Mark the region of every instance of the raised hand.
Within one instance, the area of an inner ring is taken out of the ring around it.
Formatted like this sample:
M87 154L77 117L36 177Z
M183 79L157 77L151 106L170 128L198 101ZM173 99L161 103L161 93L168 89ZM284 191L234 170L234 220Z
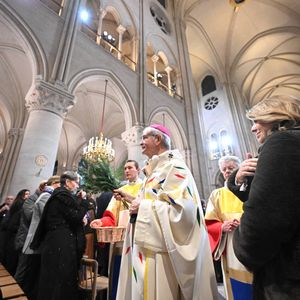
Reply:
M258 158L253 158L253 156L251 153L247 153L246 156L248 158L241 163L236 175L236 182L240 184L244 183L246 177L249 176L254 176L257 165Z
M125 201L129 203L131 203L135 198L127 193L119 189L115 189L117 190L113 190L113 195L116 200L121 201Z

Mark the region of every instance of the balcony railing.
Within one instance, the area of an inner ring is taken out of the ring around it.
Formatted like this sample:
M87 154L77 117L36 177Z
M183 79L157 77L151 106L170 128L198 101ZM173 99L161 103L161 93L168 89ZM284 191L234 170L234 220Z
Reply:
M130 58L126 55L125 55L117 48L113 45L107 41L105 40L91 28L87 25L85 24L81 24L81 31L85 33L87 35L98 44L102 46L105 50L118 59L134 71L136 70L136 63Z
M177 99L181 101L183 100L183 97L175 92L175 91L171 89L170 90L168 86L164 84L160 81L159 80L155 80L155 78L152 73L147 73L148 79L150 82L159 88L166 92L172 97ZM157 81L157 85L156 83Z
M52 10L60 16L61 16L64 5L65 0L39 0Z

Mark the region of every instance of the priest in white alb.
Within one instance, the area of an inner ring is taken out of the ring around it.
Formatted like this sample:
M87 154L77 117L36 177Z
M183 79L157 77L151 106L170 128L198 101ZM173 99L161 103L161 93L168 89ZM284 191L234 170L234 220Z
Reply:
M178 150L171 150L170 131L163 126L156 123L144 129L141 143L142 151L149 158L144 169L145 178L138 196L134 198L121 191L115 191L115 198L120 199L125 199L131 203L129 210L131 215L131 223L128 224L123 249L117 299L149 300L184 299L189 300L193 299L210 300L218 299L216 284L207 232L203 216L200 200L195 182L191 173Z

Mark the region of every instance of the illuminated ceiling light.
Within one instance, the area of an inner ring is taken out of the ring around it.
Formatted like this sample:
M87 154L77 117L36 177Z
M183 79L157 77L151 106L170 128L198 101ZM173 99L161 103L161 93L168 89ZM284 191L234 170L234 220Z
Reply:
M110 139L106 138L104 138L103 131L104 116L106 100L106 95L108 80L105 80L104 102L103 103L102 115L100 131L99 138L98 136L90 138L88 145L83 149L83 157L88 161L92 163L94 163L100 161L108 161L110 162L114 160L115 156L115 152L113 148L112 147L112 143Z
M83 22L87 22L89 18L89 14L87 10L82 10L80 13L80 18Z
M236 12L238 11L240 6L246 2L246 0L229 0L229 3L234 7L234 11Z
M163 76L162 75L162 74L158 72L156 75L156 78L159 80L161 80Z

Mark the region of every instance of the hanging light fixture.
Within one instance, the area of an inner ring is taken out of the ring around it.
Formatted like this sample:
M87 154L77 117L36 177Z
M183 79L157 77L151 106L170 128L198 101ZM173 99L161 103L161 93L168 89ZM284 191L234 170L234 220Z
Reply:
M114 160L115 156L115 152L113 148L112 147L112 143L110 139L106 138L104 138L103 131L104 113L105 111L106 97L108 80L106 78L105 83L104 100L103 105L100 132L99 136L94 137L90 138L88 145L84 147L83 152L83 157L90 162L104 161L108 161L110 162Z
M239 9L241 5L245 3L247 1L245 0L229 0L230 4L234 7L234 12L238 12Z

